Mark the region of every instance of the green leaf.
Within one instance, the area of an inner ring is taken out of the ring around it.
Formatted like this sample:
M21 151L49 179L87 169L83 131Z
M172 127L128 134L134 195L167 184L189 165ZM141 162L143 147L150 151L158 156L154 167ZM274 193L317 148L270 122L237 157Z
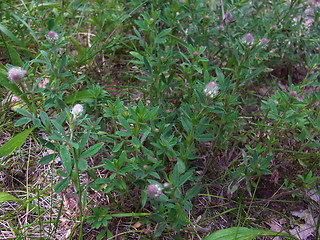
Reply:
M55 159L57 155L56 153L52 154L49 154L40 159L39 164L47 164Z
M83 91L76 92L73 94L67 97L64 101L66 104L72 104L77 101L82 101L84 102L89 101L94 99L94 98L92 94L89 90L81 90Z
M181 174L181 173L185 172L186 168L185 164L184 163L181 159L178 159L176 165L177 168L179 173Z
M62 124L60 124L55 120L50 121L52 122L54 126L62 136L64 136L66 139L67 137L66 133L64 129L61 125Z
M59 150L56 145L55 145L49 141L46 140L42 138L39 138L39 142L46 147L56 152Z
M121 148L124 142L123 141L113 147L112 152L118 152Z
M102 143L98 143L92 146L83 153L82 153L80 157L83 158L87 158L92 156L98 152L102 147L104 143L100 142Z
M141 145L137 137L133 136L132 137L132 141L131 139L132 144L135 148L139 149Z
M65 147L67 146L62 145L61 147L60 145L60 155L62 163L64 167L64 168L68 174L69 175L71 174L72 168L72 160L70 156L69 150Z
M105 159L107 160L104 160L104 168L108 170L109 171L115 171L116 169L114 163L109 160Z
M181 117L180 120L185 131L189 134L193 133L192 132L192 124L189 119L188 119L185 117Z
M189 171L185 173L185 174L181 176L179 182L179 186L181 186L191 178L193 174L193 172L194 171L190 170Z
M62 180L56 184L54 188L56 193L60 193L61 192L67 187L68 187L70 180L70 178L66 178Z
M235 240L251 240L259 236L284 236L292 238L294 238L293 236L286 234L275 232L271 232L273 231L259 229L255 228L237 227L231 227L231 228L220 230L212 234L205 238L203 239L206 240L218 240L222 239Z
M25 25L25 26L29 31L31 35L34 39L35 40L34 42L39 45L38 39L35 33L32 29L29 24L17 15L12 12L10 12L10 14L24 25Z
M24 42L18 39L14 34L1 24L0 25L0 31L1 31L17 44L23 48L25 47L25 46Z
M48 116L45 112L41 111L40 114L40 118L43 124L46 128L49 127L50 127L50 120Z
M21 108L15 108L15 111L19 113L24 116L31 118L33 117L31 113L25 109Z
M86 170L88 166L87 163L87 162L84 158L80 158L78 162L78 168L81 170Z
M6 156L10 154L21 147L24 143L29 135L35 128L36 127L32 127L32 128L27 129L13 137L8 141L1 146L0 149L0 157L2 157Z
M10 58L12 65L22 67L23 65L23 63L21 59L19 54L18 53L11 45L7 45L7 50L10 57Z
M122 137L130 137L132 134L130 132L120 131L116 131L115 134Z
M213 135L211 134L200 134L202 135L197 135L196 138L197 141L202 142L208 142L213 140Z
M201 184L200 182L193 187L187 191L185 196L184 201L186 201L194 197L200 192L201 188Z
M132 131L130 126L128 122L123 116L119 115L118 118L118 119L120 123L127 131L131 133Z
M82 151L84 149L85 145L87 142L89 138L90 134L90 132L86 132L88 133L83 134L81 137L79 145L79 151Z
M19 201L21 200L17 198L7 192L0 192L0 202L11 201Z
M20 126L25 124L31 121L31 119L30 118L26 118L24 117L20 119L16 122L15 122L14 126Z

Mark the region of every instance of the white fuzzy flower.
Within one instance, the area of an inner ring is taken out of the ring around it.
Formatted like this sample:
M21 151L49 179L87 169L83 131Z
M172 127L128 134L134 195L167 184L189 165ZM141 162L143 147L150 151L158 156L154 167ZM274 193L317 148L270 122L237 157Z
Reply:
M21 80L26 76L27 73L28 72L20 67L14 66L15 67L11 67L8 71L7 75L8 79L15 83L19 82Z
M71 114L73 114L75 118L76 117L82 114L83 110L83 106L81 104L76 104L73 108L72 107Z
M147 193L150 198L154 199L160 197L162 193L162 191L161 187L157 184L151 184L153 185L149 185L147 188Z
M216 82L212 81L211 81L205 86L204 91L205 95L211 98L213 98L217 96L219 91L219 88Z

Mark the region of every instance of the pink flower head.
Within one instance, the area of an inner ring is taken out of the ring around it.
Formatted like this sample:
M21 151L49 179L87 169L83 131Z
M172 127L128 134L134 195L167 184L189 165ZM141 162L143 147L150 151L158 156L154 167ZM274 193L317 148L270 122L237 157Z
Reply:
M269 40L267 38L263 38L259 41L264 45L268 44Z
M59 39L59 35L54 31L52 30L48 32L48 36L47 37L48 41L52 44L56 44Z
M217 96L219 91L219 88L216 82L212 81L211 81L205 86L204 91L205 95L211 98L213 98Z
M154 19L152 18L150 18L150 21L154 21Z
M250 33L246 33L248 34L245 34L243 38L243 42L246 44L250 44L249 45L254 43L255 40L252 34Z
M290 94L291 97L296 97L297 96L297 92L295 91L291 91Z
M194 58L195 57L198 56L198 52L196 51L194 52L193 53Z
M164 60L164 56L161 56L160 59L163 60Z
M273 25L269 28L272 30L278 29L277 28L277 26L275 25Z
M160 197L162 193L162 191L161 187L157 184L152 184L148 186L147 189L147 193L150 198L153 199Z
M195 6L192 2L190 5L191 9L192 8Z
M274 100L274 102L277 106L279 103L277 100Z
M207 19L206 20L210 18L209 15L207 15L203 17L205 18L203 19Z
M219 25L218 28L220 31L224 31L224 29L225 29L223 25Z
M179 0L180 3L185 3L185 0Z
M7 75L8 79L15 83L17 83L23 79L27 74L27 71L23 69L20 67L15 66L13 67L12 67L8 70Z

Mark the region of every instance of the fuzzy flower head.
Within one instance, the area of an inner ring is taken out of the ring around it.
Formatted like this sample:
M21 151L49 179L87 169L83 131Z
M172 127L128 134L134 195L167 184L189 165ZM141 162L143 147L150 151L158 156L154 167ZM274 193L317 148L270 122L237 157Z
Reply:
M25 70L20 67L15 66L13 67L12 67L8 70L7 75L8 79L13 82L16 83L20 82L27 74L27 71Z
M292 97L296 97L297 96L297 92L295 91L290 91L290 96Z
M162 191L161 187L157 184L152 184L147 187L147 192L148 196L152 199L155 199L161 196L162 192Z
M219 91L219 88L216 82L212 81L211 81L205 86L204 91L205 95L211 98L213 98L217 96Z
M243 39L242 39L244 44L252 45L253 44L255 40L254 37L251 33L248 33L244 35Z
M220 31L224 31L225 29L223 25L219 25L218 28Z
M52 44L56 44L58 42L59 38L59 36L55 31L51 30L50 32L49 30L47 37L48 41Z
M74 117L75 118L76 118L82 114L83 110L83 106L81 104L77 104L72 108L71 113Z
M269 40L267 38L263 38L260 40L261 44L266 45L268 44Z

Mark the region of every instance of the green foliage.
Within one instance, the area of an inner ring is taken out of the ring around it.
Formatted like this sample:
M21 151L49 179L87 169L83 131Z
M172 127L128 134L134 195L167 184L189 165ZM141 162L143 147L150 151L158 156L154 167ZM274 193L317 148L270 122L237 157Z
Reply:
M33 164L49 164L56 179L51 181L51 190L61 194L69 193L71 185L77 197L76 225L69 238L84 238L83 227L86 221L99 232L98 239L115 237L114 218L139 218L139 223L148 225L148 233L139 230L134 233L153 238L165 236L181 239L182 232L197 231L199 210L195 207L201 200L202 217L212 219L209 215L221 216L211 209L211 190L218 188L222 195L227 194L228 209L222 209L230 221L229 228L215 232L204 239L252 239L259 236L291 236L251 227L262 223L256 216L248 219L261 182L280 177L278 189L289 192L294 196L301 196L301 192L318 188L319 142L320 116L318 103L320 99L319 88L319 6L310 7L302 1L181 1L140 1L90 1L75 0L49 2L29 1L4 1L0 3L0 31L1 43L0 85L7 96L18 97L17 104L8 99L8 115L14 109L12 131L21 126L28 127L0 147L0 156L10 158L12 153L21 147L30 133L36 129L34 140L50 151ZM29 73L20 83L12 83L6 73L13 66L20 66ZM93 206L87 195L94 192L109 199L108 207L101 203ZM3 192L0 201L15 200L13 196ZM236 213L231 205L236 202L241 206ZM246 209L246 195L251 198L250 207ZM48 35L49 30L57 34L53 41ZM209 197L205 200L198 197L205 191ZM54 236L55 232L44 232L47 238ZM150 186L156 186L157 193L150 191ZM237 227L242 220L244 227ZM237 219L229 218L228 212ZM17 233L23 234L18 228Z
M259 236L276 236L287 237L287 239L298 239L287 234L274 232L267 230L256 229L252 228L239 227L235 227L233 228L232 228L220 230L216 232L205 238L203 239L206 240L213 240L224 239L228 239L233 240L231 239L244 240L251 240Z
M0 157L3 157L8 155L19 149L24 143L29 135L35 128L33 127L30 128L25 130L13 137L5 143L0 147Z

